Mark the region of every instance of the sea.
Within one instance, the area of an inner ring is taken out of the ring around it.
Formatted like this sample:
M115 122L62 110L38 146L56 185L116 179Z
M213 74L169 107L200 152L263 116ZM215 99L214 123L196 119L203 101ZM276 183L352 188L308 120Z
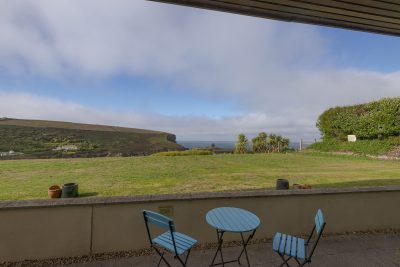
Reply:
M203 147L209 147L213 144L215 144L215 146L219 148L230 149L234 149L236 141L181 141L177 140L177 143L188 149L192 149L194 147L200 148ZM288 147L295 149L299 149L300 143L298 142L290 142Z

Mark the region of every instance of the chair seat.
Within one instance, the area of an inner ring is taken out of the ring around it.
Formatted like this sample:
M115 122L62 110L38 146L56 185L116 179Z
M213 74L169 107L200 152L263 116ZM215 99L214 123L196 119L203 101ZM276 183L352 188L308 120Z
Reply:
M176 248L177 252L179 255L184 253L191 248L198 242L194 239L189 236L186 235L178 232L173 232L175 239ZM157 237L152 240L153 242L161 247L166 249L173 253L175 253L171 233L172 232L168 231L164 233Z
M282 255L290 256L297 259L304 260L305 258L305 243L304 239L284 234L280 233L276 233L273 242L273 250L278 253Z

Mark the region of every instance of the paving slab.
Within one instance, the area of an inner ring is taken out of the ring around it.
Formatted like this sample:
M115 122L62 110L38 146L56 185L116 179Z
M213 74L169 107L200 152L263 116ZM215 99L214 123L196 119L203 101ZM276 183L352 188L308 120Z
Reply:
M396 234L373 234L371 235L346 235L326 237L322 238L315 252L312 263L307 266L348 267L362 267L376 266L389 267L391 266L400 267L400 235ZM91 262L67 265L69 267L126 267L139 266L137 267L157 266L158 261L158 257L156 254L144 256ZM251 266L279 266L281 261L278 255L272 251L272 243L249 244L248 249ZM214 249L194 250L189 259L188 266L199 267L209 266L215 251ZM241 247L230 247L224 249L224 256L226 259L233 258L239 253ZM173 266L180 266L172 257L168 257ZM229 267L246 266L235 263L225 265ZM289 266L297 266L297 263L293 262ZM166 266L164 263L159 266Z

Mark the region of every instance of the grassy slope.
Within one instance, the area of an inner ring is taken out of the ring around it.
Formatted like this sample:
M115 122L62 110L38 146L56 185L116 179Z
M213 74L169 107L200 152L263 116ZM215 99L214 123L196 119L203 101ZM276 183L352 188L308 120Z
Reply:
M182 149L173 141L175 137L168 133L138 129L98 125L81 124L65 122L26 120L2 119L0 122L0 151L4 151L13 150L37 157L47 157L66 156L59 152L52 152L53 148L64 145L75 145L79 148L76 154L86 156L90 156L103 155L108 153L117 154L121 153L129 155L134 154L147 154L159 151Z
M120 132L143 133L161 133L163 132L141 129L131 128L112 126L91 124L87 124L68 122L55 121L35 120L14 119L6 118L0 118L0 125L9 125L31 127L54 128L58 128L76 130L84 130L99 131Z
M358 186L387 185L400 185L400 164L396 161L381 161L359 157L317 154L319 153L291 153L286 154L226 155L172 157L152 156L148 157L69 159L0 161L0 182L1 186L0 199L26 199L47 198L47 189L49 185L74 181L79 183L80 189L84 196L97 195L109 196L114 195L131 195L173 193L272 188L277 177L288 177L292 183L308 183L316 187L335 187Z

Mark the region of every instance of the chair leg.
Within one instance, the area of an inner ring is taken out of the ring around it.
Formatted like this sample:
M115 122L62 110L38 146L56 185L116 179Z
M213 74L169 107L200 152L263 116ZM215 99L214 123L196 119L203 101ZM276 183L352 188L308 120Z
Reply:
M187 253L185 261L185 266L187 262L191 251L191 249L189 249Z
M184 262L182 259L178 256L180 255L176 255L175 258L179 260L179 262L183 265L181 266L186 267L187 262L190 254L191 249L189 249L186 255L185 260Z
M163 252L158 262L157 267L159 267L163 258L164 254L164 252Z
M285 265L288 267L290 267L290 265L288 263L289 260L293 258L298 264L298 266L302 267L303 266L310 262L307 260L302 261L304 262L300 262L298 259L291 256L289 256L289 257L285 259L285 256L279 253L278 253L281 258L283 261L283 263L279 266L281 267Z
M308 263L312 262L310 261L305 260L300 264L299 262L299 266L301 267L307 264Z
M285 265L288 267L290 267L288 263L288 261L293 257L287 257L289 258L285 259L284 255L283 255L279 253L278 253L281 258L282 258L283 262L280 266L281 267Z
M188 255L185 257L185 261L182 260L179 255L177 255L173 257L178 260L181 264L183 267L187 267L186 266Z
M182 262L184 261L178 256L175 256L176 260L177 258L178 260L182 265L184 267L186 267L186 262Z
M172 267L171 266L168 262L164 257L164 251L162 254L154 245L153 247L154 249L160 257L160 259L158 263L157 267L159 267L159 266L161 263L161 261L164 261L168 267Z

